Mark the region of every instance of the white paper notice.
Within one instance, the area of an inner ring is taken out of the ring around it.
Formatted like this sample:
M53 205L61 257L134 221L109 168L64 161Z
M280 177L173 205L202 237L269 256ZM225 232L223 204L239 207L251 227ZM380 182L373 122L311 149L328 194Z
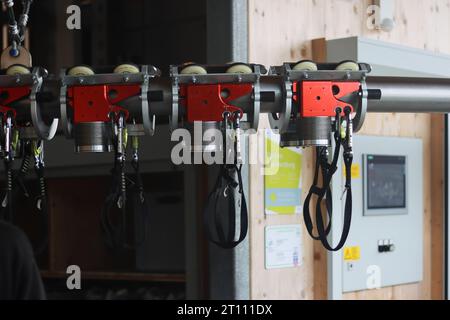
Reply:
M269 226L265 228L265 265L266 269L283 268L295 267L300 266L302 262L301 243L301 225L280 225L278 226Z

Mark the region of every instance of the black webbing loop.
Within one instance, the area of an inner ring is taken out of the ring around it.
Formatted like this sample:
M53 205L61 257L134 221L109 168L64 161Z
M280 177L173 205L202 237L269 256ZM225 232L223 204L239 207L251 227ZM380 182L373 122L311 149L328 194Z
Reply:
M223 248L228 249L234 248L244 240L248 231L248 217L246 200L243 188L241 171L242 165L221 166L222 167L212 192L209 194L205 208L204 219L207 236L211 242ZM240 198L240 231L236 241L236 193ZM228 222L227 231L223 223L223 215L227 214ZM214 220L215 232L211 231L211 220L213 214ZM223 200L227 200L228 210L224 210ZM238 181L235 181L234 176L237 176ZM217 234L217 238L213 235Z
M224 162L221 166L218 177L212 191L208 196L204 212L204 223L207 236L211 242L222 248L231 249L239 245L246 237L248 230L248 213L246 200L243 187L242 174L242 164L238 164L239 139L236 137L233 144L234 152L233 164L227 164L227 136L226 132L231 114L229 113L224 113L223 147L223 157ZM240 223L239 234L236 240L236 201L240 207ZM239 125L239 113L234 113L233 126L236 136L239 135L240 126ZM223 223L226 218L227 226ZM212 224L214 224L214 232Z
M320 197L325 194L325 197L328 216L328 221L331 221L332 215L332 203L331 190L330 185L326 186L324 182L322 187L318 187L318 183L319 171L321 171L323 179L327 176L330 169L332 168L327 169L329 166L327 162L328 154L326 147L316 147L316 165L313 183L307 196L304 202L303 214L306 228L311 237L316 240L319 240L319 236L314 235L313 230L313 223L310 214L310 204L313 195ZM331 224L329 223L326 230L327 235L331 229Z
M334 135L335 143L335 148L332 163L328 165L327 158L326 147L318 147L317 151L316 170L313 183L304 204L304 215L305 225L309 234L316 240L320 240L325 248L330 251L337 251L341 249L345 243L349 233L351 223L352 205L351 178L351 169L353 157L352 148L352 121L349 107L344 110L346 118L345 120L347 124L345 138L341 137L341 129L340 108L336 112L336 126ZM342 234L338 244L333 248L330 244L327 238L331 230L332 224L332 206L331 181L333 176L337 169L337 164L341 146L344 150L343 158L346 172L345 191L346 195L344 211L344 218ZM317 237L313 233L313 225L310 213L310 202L313 194L317 195L316 208L316 219ZM322 204L325 198L326 204L328 222L325 227L322 210ZM322 187L317 187L319 170L321 170L323 179Z
M317 206L321 207L324 197L327 211L328 223L325 231L325 235L328 235L331 230L332 210L333 210L332 201L331 183L332 177L336 171L340 152L342 138L341 138L339 130L341 121L340 114L341 110L338 108L335 119L336 126L334 137L336 146L334 152L331 164L328 163L328 148L321 146L316 148L316 165L313 183L304 202L303 210L303 214L306 228L311 237L316 240L320 240L320 235L314 235L313 228L313 224L310 212L310 203L314 194L318 197L316 205ZM319 179L319 171L322 175L322 187L318 187Z
M115 163L111 173L112 180L110 192L106 198L101 213L101 226L104 236L105 243L112 249L126 249L135 250L144 244L147 238L149 210L149 202L144 191L142 179L139 168L138 158L136 153L131 164L134 170L134 181L128 179L125 172L125 155L120 153L118 147L119 139L114 139ZM127 217L129 212L136 213L137 207L140 211L144 220L134 225L142 225L142 234L140 238L132 243L129 242L127 233L128 227ZM114 224L112 214L114 209L119 209L119 222ZM127 180L132 181L131 186L127 186Z

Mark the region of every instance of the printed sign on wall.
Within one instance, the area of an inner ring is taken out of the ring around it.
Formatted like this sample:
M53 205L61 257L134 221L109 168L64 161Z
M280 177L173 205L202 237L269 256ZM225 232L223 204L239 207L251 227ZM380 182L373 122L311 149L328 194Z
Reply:
M301 240L301 225L282 225L278 226L267 226L265 229L265 265L266 269L283 268L296 267L302 265Z
M293 214L300 214L302 210L301 203L301 189L302 181L301 177L302 163L302 149L293 147L282 148L279 146L280 140L280 135L274 133L267 128L265 138L265 213L269 215L276 214L290 215Z

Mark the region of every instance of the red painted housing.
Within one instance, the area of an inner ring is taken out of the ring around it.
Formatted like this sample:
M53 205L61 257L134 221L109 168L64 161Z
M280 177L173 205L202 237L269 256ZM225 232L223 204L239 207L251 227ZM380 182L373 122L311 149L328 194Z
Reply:
M360 82L344 82L322 81L302 81L300 82L295 82L293 86L295 101L300 101L300 115L303 117L336 116L336 108L340 107L343 111L348 105L352 110L353 113L354 107L349 103L343 100L344 98L358 93L360 89Z
M253 92L253 85L248 83L244 83L242 84L212 84L198 85L194 84L190 85L182 85L180 88L180 94L182 97L181 105L185 107L188 122L201 121L215 121L219 122L223 120L223 116L224 112L239 112L241 118L243 114L242 109L232 105L231 102L239 98L249 95Z
M31 87L27 86L21 86L19 87L10 87L0 88L0 112L5 117L8 112L12 113L13 117L17 116L16 115L16 110L8 106L12 103L27 97L31 94Z
M113 112L114 113L123 112L127 119L129 114L127 110L117 105L122 101L141 93L141 85L131 84L126 85L101 85L79 86L75 86L68 88L68 104L73 108L74 114L73 119L74 123L90 122L94 122L98 121L105 122L109 121L109 114Z

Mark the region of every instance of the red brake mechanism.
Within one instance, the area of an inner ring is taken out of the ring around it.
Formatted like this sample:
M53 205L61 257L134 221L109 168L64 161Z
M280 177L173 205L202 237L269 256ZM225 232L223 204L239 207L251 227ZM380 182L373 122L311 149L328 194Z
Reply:
M121 102L126 99L140 94L141 90L139 85L132 84L130 85L106 85L78 86L70 87L68 90L69 105L74 109L74 123L87 122L94 122L98 121L105 122L109 121L109 114L113 113L117 114L121 112L125 114L125 119L127 119L129 115L129 111L117 105Z
M354 111L354 107L350 103L352 97L360 91L360 82L343 82L321 81L303 81L300 83L301 89L299 93L298 90L299 83L295 81L293 88L295 101L300 101L300 116L305 117L336 116L336 108L341 108L341 110L348 106Z
M0 113L2 113L4 117L9 113L12 113L13 117L16 118L16 110L8 106L12 103L19 100L29 96L31 92L31 88L27 86L22 86L20 87L12 87L0 88Z
M253 90L253 84L243 83L245 84L223 84L201 85L185 85L181 87L180 92L184 99L182 103L186 109L187 117L187 122L202 121L215 121L219 122L223 120L223 114L228 111L233 115L236 111L240 113L240 119L243 115L243 112L241 108L231 105L232 101L244 96L251 94Z

